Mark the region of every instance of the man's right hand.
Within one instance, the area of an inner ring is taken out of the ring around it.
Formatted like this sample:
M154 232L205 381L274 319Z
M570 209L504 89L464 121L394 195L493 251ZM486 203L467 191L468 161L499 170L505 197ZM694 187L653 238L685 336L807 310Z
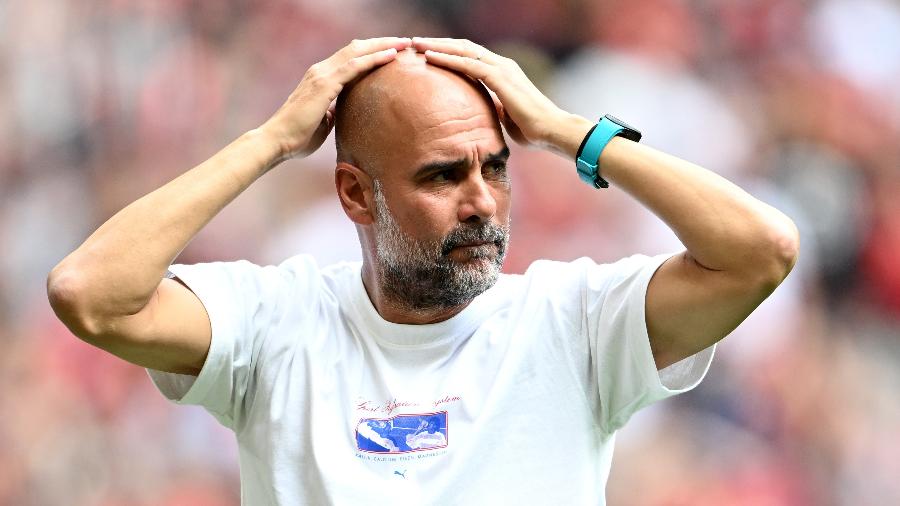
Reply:
M164 278L167 269L192 238L231 201L280 160L311 153L321 145L333 125L332 104L346 83L377 66L392 60L400 50L410 46L411 39L382 38L354 42L311 68L287 101L263 126L243 135L201 164L127 206L106 222L79 247L56 266L48 277L48 297L56 315L80 338L135 364L157 370L196 375L204 364L211 341L211 324L204 306L195 294L179 282Z
M362 40L355 40L328 58L311 66L285 103L259 129L274 138L280 145L282 161L297 156L307 156L320 147L334 126L334 102L345 84L376 67L392 61L400 50L411 46L411 38L386 37Z

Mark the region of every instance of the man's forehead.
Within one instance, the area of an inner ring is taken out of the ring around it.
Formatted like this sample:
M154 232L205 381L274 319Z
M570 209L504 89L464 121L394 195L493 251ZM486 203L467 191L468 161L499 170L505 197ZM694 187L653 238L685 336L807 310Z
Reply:
M480 83L468 77L425 62L425 55L405 50L393 61L377 69L350 86L348 100L349 110L364 111L360 114L346 114L346 118L357 123L359 128L353 129L357 136L364 136L367 156L375 157L370 161L386 169L391 166L402 167L446 157L459 158L461 150L471 151L474 144L482 151L495 151L503 147L503 139L491 98Z
M366 80L372 79L372 84L386 100L383 104L391 114L393 120L412 120L420 126L452 119L454 115L470 113L474 109L484 109L487 104L487 96L480 83L468 77L437 66L426 63L424 55L411 51L404 51L392 62L374 71Z
M376 69L363 78L362 81L370 81L374 83L386 83L398 91L412 91L424 85L449 86L448 92L455 88L464 89L473 87L475 81L466 76L442 67L427 63L425 56L412 50L405 50L400 52L394 60Z

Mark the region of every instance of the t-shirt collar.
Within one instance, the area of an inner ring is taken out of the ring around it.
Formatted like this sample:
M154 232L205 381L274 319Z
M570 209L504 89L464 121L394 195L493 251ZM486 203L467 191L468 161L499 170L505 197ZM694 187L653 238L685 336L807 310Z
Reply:
M467 307L447 320L430 324L400 324L387 321L377 311L369 297L363 282L361 265L353 275L352 298L358 314L362 319L368 331L372 332L372 337L383 344L399 347L425 347L438 346L461 338L470 336L490 312L491 292L495 289L496 285L474 299Z

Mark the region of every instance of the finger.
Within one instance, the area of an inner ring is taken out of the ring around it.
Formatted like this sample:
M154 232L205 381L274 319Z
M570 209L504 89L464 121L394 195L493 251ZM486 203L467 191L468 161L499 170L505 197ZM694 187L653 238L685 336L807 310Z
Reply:
M413 45L426 43L431 42L460 42L464 39L460 39L441 37L413 37L412 40Z
M524 145L529 144L527 139L521 130L518 125L514 120L504 113L504 115L501 119L501 122L507 133L517 142Z
M424 52L430 50L448 54L470 58L491 63L496 62L497 55L480 45L468 40L454 39L427 39L418 37L413 39L413 46L418 51Z
M307 145L302 151L302 154L308 154L313 152L319 148L330 133L334 125L333 119L329 120L327 116L322 119L322 120L311 137Z
M428 49L425 53L426 61L430 63L434 64L464 73L475 79L484 80L488 79L491 71L494 67L483 61L473 58L429 50Z
M410 40L412 40L413 44L419 43L434 42L455 42L459 43L468 41L465 39L452 38L444 37L414 37Z
M524 143L527 142L523 134L517 124L510 118L496 93L489 88L485 87L492 100L499 119L509 135L516 141L520 143Z
M334 124L334 120L336 112L336 101L332 101L330 105L325 114L325 119L326 123L330 129Z
M336 55L340 55L342 60L345 61L361 56L375 53L392 48L399 51L411 46L412 40L407 37L384 37L378 38L355 40L340 50Z
M486 87L485 88L491 97L493 103L499 114L503 115L503 108L502 103L494 91Z
M367 54L350 59L336 70L335 76L341 85L346 84L354 79L378 66L385 64L395 59L398 53L396 48L391 47L371 54Z
M501 102L495 92L486 86L485 85L485 90L489 93L497 114L501 121L505 121L506 115L504 108Z

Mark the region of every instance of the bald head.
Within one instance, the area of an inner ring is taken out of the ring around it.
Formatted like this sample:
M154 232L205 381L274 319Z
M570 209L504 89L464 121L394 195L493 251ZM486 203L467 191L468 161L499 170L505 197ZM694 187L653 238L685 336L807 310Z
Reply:
M390 154L396 150L403 150L427 140L435 140L442 135L440 125L478 115L492 115L498 133L501 129L490 96L480 83L468 77L435 65L427 64L424 56L410 49L399 53L395 60L378 68L345 87L336 102L335 137L338 162L344 162L360 168L377 177L386 167Z

